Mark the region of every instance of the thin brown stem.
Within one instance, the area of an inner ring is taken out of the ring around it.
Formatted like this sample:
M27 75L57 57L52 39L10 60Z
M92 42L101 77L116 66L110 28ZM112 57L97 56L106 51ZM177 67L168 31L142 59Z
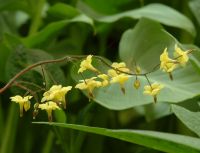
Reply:
M152 90L152 86L151 83L146 74L144 75L148 83Z
M139 76L143 76L147 74L151 73L157 70L160 65L161 64L159 64L154 67L153 68L151 71L144 73L138 74L131 72L125 72L120 70L113 67L102 58L103 57L97 56L93 56L99 60L108 67L115 70L116 71L121 72L119 73L123 73L129 75L134 75L135 77L135 75Z
M191 49L186 51L189 53L186 54L189 54L193 52L194 50L195 52L195 49ZM179 56L175 58L175 60L183 56L181 55L179 55Z
M47 83L46 79L43 65L41 65L42 75L44 83L43 84L45 88L46 90L47 88Z
M30 85L37 88L41 90L45 90L45 89L38 85L34 83L20 80L21 81L17 81L18 83L23 84Z
M4 87L0 89L0 94L4 92L7 89L21 76L32 69L38 66L40 66L51 63L55 63L67 61L78 60L86 57L88 55L72 55L68 56L65 56L65 57L53 60L51 60L41 61L31 65L25 68L14 76ZM124 72L120 70L113 67L102 58L103 57L98 56L94 56L95 58L99 60L104 64L110 68L122 73L129 75L138 76L145 76L147 79L146 75L155 71L159 68L160 64L158 64L154 67L153 68L152 70L145 73L138 74L130 72ZM188 51L188 54L192 53L191 52L195 50L196 49L192 49ZM80 75L84 78L82 74ZM178 56L177 58L179 58Z
M71 55L73 56L67 56L59 59L51 60L41 61L31 65L25 68L15 75L4 87L0 89L0 93L2 93L7 89L21 76L32 69L38 66L39 66L51 63L56 63L61 62L68 61L72 59L76 59L76 60L86 57L84 56L79 56L73 55L75 56Z
M21 84L17 82L15 82L14 85L26 91L32 95L37 102L38 100L38 98L34 91L33 91L25 86L24 86ZM26 94L27 94L27 93L26 92Z

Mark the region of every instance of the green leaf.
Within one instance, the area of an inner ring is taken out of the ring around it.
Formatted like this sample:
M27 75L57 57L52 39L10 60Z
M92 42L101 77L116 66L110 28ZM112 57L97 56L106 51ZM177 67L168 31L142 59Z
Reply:
M186 109L180 106L176 105L172 105L172 110L175 114L189 129L194 132L199 136L200 136L200 112L193 112Z
M35 122L33 123L39 124L43 124L60 127L73 129L86 132L102 135L114 138L132 143L138 144L144 146L158 150L166 152L189 153L187 152L194 153L198 153L200 150L200 140L196 138L192 137L175 134L151 131L139 130L125 130L127 129L114 130L103 128L85 126L81 125L69 124L55 123L39 122Z
M55 5L51 7L48 11L48 15L49 14L53 16L55 16L61 18L66 18L64 19L68 18L71 18L76 17L76 16L81 14L77 9L69 5L62 3L56 3Z
M158 119L171 114L172 113L170 108L170 104L168 103L157 103L156 105L152 103L153 104L149 104L142 106L144 110L145 113L144 114L147 121L150 121Z
M54 111L54 115L55 117L57 122L64 123L67 121L67 117L64 111L65 110L56 110Z
M5 74L7 70L6 68L6 64L8 59L11 52L13 52L14 48L16 48L18 46L22 45L22 44L17 37L16 37L12 35L6 34L2 37L4 38L0 41L0 70L1 74L0 77L0 81L4 81L4 82L6 81Z
M177 40L164 30L160 24L154 21L147 19L141 19L134 29L130 29L125 32L124 33L121 39L119 48L121 60L125 62L129 68L133 70L134 66L134 60L141 68L143 73L151 71L154 67L160 63L160 56L166 46L168 49L171 56L172 52L176 43L180 46L182 45L177 42ZM185 67L176 69L173 73L174 80L172 82L169 78L168 74L159 70L148 75L149 80L153 83L154 82L162 83L165 87L161 91L158 96L158 102L162 102L177 103L194 97L199 95L200 78L198 74L189 61ZM130 108L136 106L153 103L153 98L149 96L143 94L144 86L148 84L147 80L143 77L138 77L141 83L141 85L138 90L133 87L133 84L135 80L135 77L131 77L127 82L125 86L126 93L124 94L121 92L119 84L112 84L107 87L101 88L95 91L95 96L94 100L101 105L110 109L119 110ZM105 74L107 69L100 61L96 67L101 69ZM72 71L77 77L77 69ZM79 80L83 78L76 78L72 75L75 80ZM84 76L91 76L91 72L90 75L84 73ZM195 52L196 55L199 52Z
M187 17L175 10L165 5L159 4L150 4L148 5L138 9L128 11L113 15L97 18L98 21L103 22L108 22L108 23L117 21L118 20L125 17L129 17L135 19L139 19L143 17L151 19L159 22L166 25L178 28L185 30L191 34L193 36L197 35L193 24Z
M4 12L0 14L0 38L2 38L3 34L7 33L12 34L17 34L17 31L15 18L15 14L14 14L10 12Z
M22 0L18 1L14 0L5 0L7 1L1 0L0 3L0 11L15 11L22 10L26 12L29 12L30 10L29 5L27 4L29 4L27 0Z
M198 0L193 0L189 1L189 6L191 10L199 24L200 26L200 4Z
M53 22L49 24L43 29L39 32L26 38L23 38L22 40L26 46L31 47L33 47L43 45L49 43L50 40L54 38L56 38L57 34L66 26L70 23L74 23L79 22L89 24L92 28L93 26L93 20L87 16L83 14L81 14L71 19L69 19Z
M45 52L41 50L24 48L23 46L18 46L11 54L9 58L8 59L6 66L7 71L6 72L6 76L7 80L9 80L18 73L25 68L30 65L40 61L48 60L52 60L53 58L52 56ZM65 84L65 77L62 71L59 66L54 63L53 64L49 64L43 65L45 77L46 79L47 87L52 85L53 82L54 84L54 79L57 83L61 84ZM42 70L40 66L39 66L27 72L20 77L17 81L24 81L36 84L44 88L43 83L44 81L42 75ZM38 90L38 88L32 85L25 83L24 84L24 85L33 90Z
M84 5L90 7L94 10L103 14L111 14L116 13L121 11L119 10L123 8L121 7L129 6L134 3L135 4L133 1L125 0L116 0L118 1L112 0L108 0L110 1L104 0L85 0L83 1L79 1L77 2L78 8L80 8L82 11Z
M165 47L168 47L169 52L172 56L174 49L175 43L179 44L176 39L169 34L157 23L146 19L142 19L136 26L134 29L127 30L123 35L120 44L120 55L121 59L127 63L128 67L133 67L134 61L141 67L143 71L147 72L152 70L154 66L159 63L159 56L163 51ZM200 94L198 89L199 83L199 76L195 70L189 62L186 67L180 68L173 72L174 81L170 81L166 73L162 72L158 70L150 75L149 76L150 81L154 82L158 82L164 85L165 87L158 97L159 101L174 102L180 102L184 100L189 99ZM145 97L140 94L132 92L129 96L133 96L136 101L144 103L145 101L149 101ZM140 79L143 85L145 82L144 77ZM130 85L127 90L131 90Z

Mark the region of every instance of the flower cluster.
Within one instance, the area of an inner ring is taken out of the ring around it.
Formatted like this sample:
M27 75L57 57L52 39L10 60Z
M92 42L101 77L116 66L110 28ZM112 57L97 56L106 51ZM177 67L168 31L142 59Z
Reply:
M134 72L131 72L124 62L117 63L117 62L112 63L112 64L106 74L101 72L96 68L92 65L92 55L88 55L86 59L81 62L80 67L78 71L78 73L83 72L87 70L90 70L97 73L97 77L93 77L88 79L80 80L80 83L79 83L74 87L83 90L87 90L89 98L94 98L93 90L100 87L104 87L110 84L117 83L120 85L121 90L125 95L125 84L129 79L131 77L135 76L136 78L134 84L134 86L137 90L140 86L140 81L139 81L137 76L145 76L147 80L148 84L148 85L144 86L144 94L147 95L153 96L154 102L158 101L157 100L157 96L161 90L164 86L164 85L154 82L152 85L151 83L147 77L147 74L141 74L141 69L139 66L135 65ZM160 56L160 69L164 71L165 72L169 73L170 78L173 79L171 72L175 70L180 65L181 66L185 66L188 61L189 60L188 55L191 51L192 50L184 51L176 45L175 44L174 59L170 58L168 54L167 48L165 48L163 52Z
M175 44L174 55L174 59L171 59L168 54L167 48L166 47L160 57L160 69L164 71L165 72L169 73L171 79L173 79L172 76L171 72L175 70L177 67L181 66L185 66L189 59L188 55L191 51L192 50L184 51L176 45Z
M160 92L164 85L155 82L151 83L147 76L147 74L151 72L143 73L140 67L136 63L132 72L123 61L119 63L115 62L110 65L106 64L109 68L106 72L102 72L93 66L92 62L93 56L89 55L81 62L80 67L78 70L78 74L82 73L85 71L91 71L95 73L95 76L85 79L82 74L83 80L80 80L78 84L75 85L75 88L86 91L90 100L95 98L94 91L97 88L109 86L110 84L114 84L118 83L121 90L124 95L126 94L125 88L125 84L131 77L135 77L135 81L134 81L133 85L136 89L140 88L140 81L138 78L138 76L146 78L148 85L145 85L143 93L146 95L152 96L155 103L157 100L157 96ZM58 110L62 108L66 109L66 95L72 88L72 86L62 87L62 85L53 85L49 90L44 92L40 102L36 101L34 105L34 110L33 115L34 119L37 114L38 114L39 110L46 110L48 117L49 121L52 121L52 111L58 109ZM173 71L180 66L184 67L189 59L188 55L192 50L184 51L175 44L174 54L174 58L170 58L166 47L163 52L160 56L160 69L163 71L168 73L171 79L173 79L172 74ZM28 111L31 106L30 100L34 97L33 93L30 97L30 95L22 97L23 96L17 95L10 98L12 102L18 103L20 108L20 116L23 116L23 110ZM104 63L106 62L101 62Z
M97 76L82 80L80 80L80 84L79 82L75 87L81 90L87 90L89 98L90 99L94 98L93 90L96 88L109 86L107 85L114 83L119 83L120 86L123 93L125 93L125 90L124 85L130 76L131 75L125 74L130 72L130 70L125 66L127 65L123 62L119 63L115 62L110 66L112 68L108 70L107 73L102 73L96 68L92 65L92 55L90 55L86 57L86 59L81 62L80 67L78 71L78 73L83 72L87 70L90 70L97 73Z
M98 72L98 73L97 77L92 77L87 79L81 80L80 81L75 87L81 90L86 90L88 93L89 99L95 98L94 97L93 91L95 88L104 87L114 83L118 83L120 87L123 94L125 94L125 84L131 76L132 78L134 73L135 77L136 75L136 79L134 83L134 86L137 90L140 86L140 82L137 77L137 76L141 74L141 68L138 66L136 66L133 74L131 71L126 65L124 62L120 62L120 63L115 62L110 65L110 69L108 69L106 74L104 73L102 73L96 68L92 65L92 55L89 55L86 59L81 62L80 67L78 71L78 73L83 72L87 70L90 70L94 72ZM153 96L155 103L157 100L157 95L163 87L164 86L157 83L153 83L155 84L150 84L144 87L144 94Z
M61 109L62 105L65 109L66 107L66 100L65 96L67 93L67 92L71 90L72 86L63 87L60 85L53 85L48 91L44 92L43 97L41 100L41 102L36 102L34 106L34 111L33 115L34 119L35 117L38 113L38 109L45 110L47 111L49 121L52 121L52 110ZM20 109L20 115L22 118L23 114L23 110L27 111L28 110L29 110L31 105L30 100L33 97L31 96L27 96L23 97L19 95L16 95L16 96L9 98L14 102L19 103Z

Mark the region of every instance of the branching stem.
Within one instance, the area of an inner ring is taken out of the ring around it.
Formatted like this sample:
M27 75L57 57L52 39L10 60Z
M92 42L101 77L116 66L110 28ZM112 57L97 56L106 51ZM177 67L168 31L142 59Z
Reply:
M31 70L36 67L41 66L41 67L46 64L54 63L65 62L65 61L70 62L75 60L79 60L86 57L88 55L71 55L69 56L65 56L65 57L53 60L47 60L38 62L27 67L22 70L13 77L4 87L0 89L0 94L4 92L7 89L12 86L15 81L21 76L27 72ZM117 71L121 73L128 74L126 75L139 76L144 76L147 80L150 86L151 84L147 77L147 74L149 74L159 69L160 64L158 64L151 69L153 70L147 71L149 72L137 74L132 72L125 72L120 70L113 67L101 57L99 56L95 56L93 57L99 60L108 67ZM195 50L193 49L189 50L188 49L188 54ZM80 75L84 78L82 74ZM179 58L178 56L176 59Z

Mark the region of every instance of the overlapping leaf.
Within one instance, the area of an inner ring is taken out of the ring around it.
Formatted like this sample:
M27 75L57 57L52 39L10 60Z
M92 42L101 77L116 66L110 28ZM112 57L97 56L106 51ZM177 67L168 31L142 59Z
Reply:
M192 137L175 134L166 133L150 131L140 130L127 130L123 129L117 130L113 130L104 128L92 127L80 125L71 124L57 123L37 122L35 123L40 124L46 124L48 125L60 127L73 129L85 132L87 132L102 135L114 138L132 143L138 144L144 146L158 150L166 152L171 152L186 153L190 152L191 153L198 153L200 150L200 140Z
M92 27L93 27L93 20L84 14L79 12L80 11L76 10L70 6L66 5L65 4L62 8L64 7L66 11L70 11L66 13L63 9L58 9L63 5L58 4L54 6L49 10L50 14L58 15L54 12L58 12L58 10L62 11L57 14L62 15L64 11L64 13L63 17L65 17L65 18L59 21L52 22L47 25L47 26L37 33L26 38L22 39L25 44L30 47L37 46L46 43L50 40L57 36L58 33L66 26L71 23L74 23L79 22L87 24Z
M200 136L200 112L192 112L180 106L176 105L172 105L172 110L175 114L189 129L194 132L199 136Z
M96 13L91 13L91 11L86 12L87 14L95 19L100 22L104 22L111 23L116 21L122 18L129 17L127 18L138 19L143 18L143 17L151 19L159 22L166 25L178 28L183 29L190 33L191 35L195 36L196 34L196 32L193 24L186 16L175 10L174 9L162 4L158 4L157 3L153 4L150 4L146 6L136 9L119 13L117 14L106 16L101 17L101 15L99 15L100 17L92 15Z

